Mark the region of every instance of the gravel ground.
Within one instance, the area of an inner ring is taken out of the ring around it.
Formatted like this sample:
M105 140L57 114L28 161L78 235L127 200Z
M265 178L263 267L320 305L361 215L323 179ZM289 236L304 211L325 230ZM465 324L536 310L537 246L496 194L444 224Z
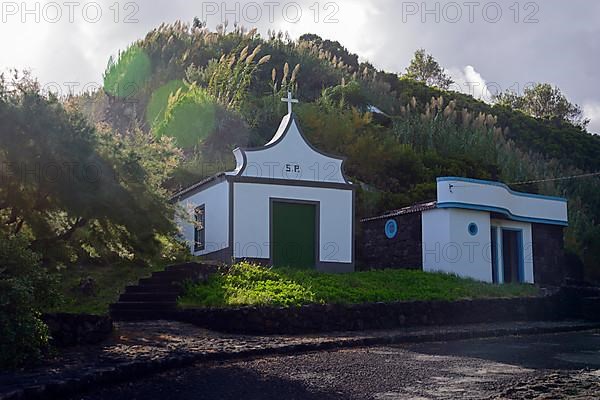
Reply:
M284 335L262 336L224 334L199 328L189 324L169 321L148 321L144 322L120 322L115 324L115 331L111 338L102 344L67 349L48 358L39 366L22 371L0 372L0 399L9 394L14 397L15 391L38 392L43 388L68 386L69 382L78 381L85 382L112 372L116 375L129 375L131 367L132 363L143 368L183 357L199 360L217 359L221 360L248 357L250 352L260 352L264 354L300 353L307 350L358 347L368 344L402 343L431 341L451 337L469 337L477 332L486 334L481 336L501 336L518 332L553 330L580 330L598 328L598 324L572 321L506 322L451 326L403 328L392 330L340 332L296 336Z
M600 397L600 330L586 332L432 343L326 351L298 355L267 357L241 361L199 364L193 367L156 375L150 378L106 388L77 398L89 400L178 399L364 399L390 400L395 399L596 399Z

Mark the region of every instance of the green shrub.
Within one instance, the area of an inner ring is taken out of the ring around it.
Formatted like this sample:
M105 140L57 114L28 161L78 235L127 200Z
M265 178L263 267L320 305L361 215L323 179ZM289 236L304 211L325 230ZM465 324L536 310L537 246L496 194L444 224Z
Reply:
M38 360L47 346L49 337L47 327L40 318L40 308L54 303L58 300L55 290L56 284L54 277L41 267L39 256L30 250L28 240L21 236L9 236L0 233L0 333L0 368L13 368Z
M184 305L221 306L226 305L267 305L290 306L315 302L315 297L311 290L288 278L280 271L248 263L244 262L234 265L225 273L212 276L207 285L187 285L186 293L180 302Z

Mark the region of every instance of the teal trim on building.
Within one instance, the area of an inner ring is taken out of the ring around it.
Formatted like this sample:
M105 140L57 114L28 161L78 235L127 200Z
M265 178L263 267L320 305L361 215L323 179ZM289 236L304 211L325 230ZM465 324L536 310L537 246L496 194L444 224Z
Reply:
M513 214L509 210L500 207L458 202L446 202L442 203L437 203L437 208L454 208L501 213L505 215L510 219L517 221L555 225L568 226L568 222L564 221L540 218L518 216Z

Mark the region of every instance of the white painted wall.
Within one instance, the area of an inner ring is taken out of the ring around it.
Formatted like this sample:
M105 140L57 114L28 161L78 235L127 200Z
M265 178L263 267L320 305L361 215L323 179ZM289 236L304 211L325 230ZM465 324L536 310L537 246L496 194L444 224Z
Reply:
M224 181L182 200L178 204L182 209L184 213L188 216L187 220L178 219L177 223L184 238L190 249L193 254L199 256L220 250L228 247L229 229L229 183ZM205 237L206 243L205 250L198 252L193 253L194 236L194 227L192 223L194 216L194 208L205 203L205 221L206 225L205 230Z
M500 235L500 229L505 228L518 229L522 230L523 238L524 271L524 281L528 283L534 283L534 274L533 270L534 266L533 257L533 252L532 229L531 224L522 222L505 220L491 219L491 226L495 226L499 228L498 235ZM502 263L502 253L501 238L498 243L499 261L499 269L501 269ZM502 273L500 273L500 277L502 277ZM498 283L502 283L501 279Z
M270 198L280 198L310 201L318 201L320 205L320 225L319 229L320 241L319 245L320 261L346 263L352 262L352 245L353 239L352 222L353 218L352 199L352 191L339 189L247 183L234 183L234 258L260 258L269 259L270 255L269 244L270 219L269 210Z
M487 282L492 282L490 234L490 214L487 212L448 208L428 210L422 213L422 235L423 271L453 273L463 277L468 277ZM478 232L474 237L468 232L469 223L475 223L478 227Z
M423 270L431 272L438 271L443 271L450 272L451 268L442 260L442 247L446 244L450 242L450 209L434 209L423 211L421 216L422 222L422 250Z
M437 195L438 207L458 203L469 206L475 206L494 207L507 210L516 217L530 218L555 221L566 225L568 220L567 213L567 205L566 201L510 191L506 186L492 182L468 180L462 180L458 178L439 178L437 185Z
M279 128L272 139L266 146L275 142L283 137L281 141L272 147L253 150L236 149L234 153L238 167L230 175L236 175L243 170L240 176L279 179L302 180L323 182L346 183L342 173L342 160L326 156L312 149L304 140L294 119L290 120L290 115L286 115L283 119Z

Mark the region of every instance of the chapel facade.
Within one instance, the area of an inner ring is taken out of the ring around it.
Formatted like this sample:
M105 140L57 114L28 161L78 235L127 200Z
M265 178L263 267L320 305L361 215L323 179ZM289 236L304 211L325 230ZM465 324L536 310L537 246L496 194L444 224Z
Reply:
M261 147L233 150L237 166L233 171L220 173L188 188L175 195L173 199L184 213L178 220L181 233L194 255L227 262L249 260L267 265L312 268L327 272L349 272L354 270L355 189L343 174L343 158L326 154L311 145L301 131L297 116L291 110L291 99L284 99L289 101L289 112L282 120L278 130L270 141Z

